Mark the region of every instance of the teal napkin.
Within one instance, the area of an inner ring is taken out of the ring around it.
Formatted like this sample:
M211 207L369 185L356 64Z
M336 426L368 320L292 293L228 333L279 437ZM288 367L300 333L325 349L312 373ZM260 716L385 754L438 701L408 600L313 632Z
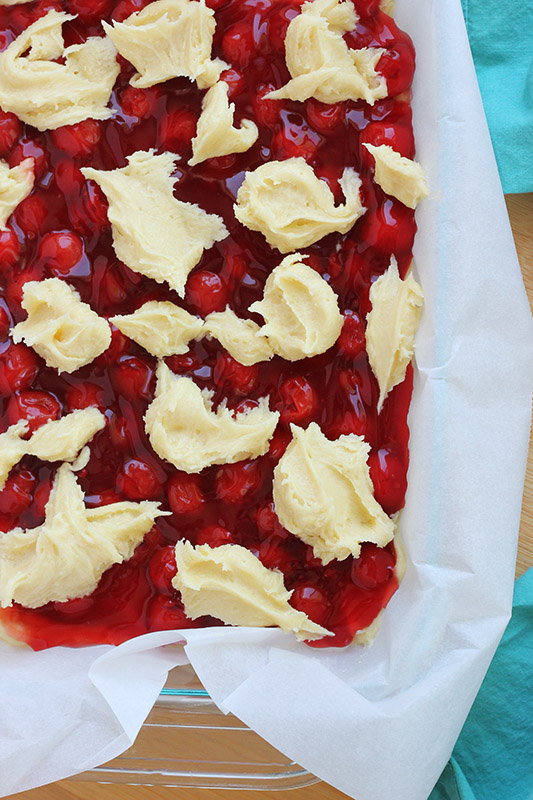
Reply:
M510 193L533 191L533 0L462 0L463 9L478 79L504 191Z
M533 567L515 583L512 618L506 630L448 763L428 800L533 800Z

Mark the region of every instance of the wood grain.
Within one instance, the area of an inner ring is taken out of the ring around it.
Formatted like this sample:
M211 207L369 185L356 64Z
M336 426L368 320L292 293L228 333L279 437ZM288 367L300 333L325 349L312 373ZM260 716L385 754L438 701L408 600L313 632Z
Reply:
M516 244L523 277L531 308L533 309L533 193L526 194L510 195L506 197L507 206ZM524 491L516 572L517 577L533 565L533 437L530 432L529 452Z
M153 787L139 787L123 785L107 785L69 781L62 781L52 785L11 796L23 800L268 800L269 795L263 792ZM530 303L533 307L533 194L507 196L507 205ZM530 439L530 447L520 531L520 538L517 562L517 575L522 574L528 567L533 566L533 448ZM287 791L277 791L269 796L285 800L339 800L348 796L322 783L318 783L313 786Z

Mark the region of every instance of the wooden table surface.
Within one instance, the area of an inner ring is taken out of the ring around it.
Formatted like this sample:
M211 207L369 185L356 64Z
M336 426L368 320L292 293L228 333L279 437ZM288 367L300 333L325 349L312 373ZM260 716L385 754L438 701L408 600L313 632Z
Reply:
M267 793L263 792L152 787L148 788L123 785L106 785L69 781L62 781L49 786L11 796L27 800L176 800L263 800L274 797L286 800L339 800L348 796L322 783L318 783L307 788ZM507 196L507 204L530 303L533 307L533 194ZM517 562L517 577L533 564L533 449L530 438L530 447L520 531L520 539Z

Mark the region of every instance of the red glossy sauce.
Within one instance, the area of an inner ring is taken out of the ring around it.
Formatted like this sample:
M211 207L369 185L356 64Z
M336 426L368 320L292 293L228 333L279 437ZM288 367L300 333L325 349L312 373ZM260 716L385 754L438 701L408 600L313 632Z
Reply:
M35 427L79 407L96 405L106 413L107 425L91 442L91 460L79 477L89 507L126 499L154 499L173 515L159 520L129 562L109 568L92 596L30 610L15 606L0 613L4 626L36 649L52 646L116 643L151 630L221 623L211 618L190 622L170 581L174 573L173 544L183 537L213 546L233 542L249 547L267 567L281 569L294 605L336 634L314 646L343 646L372 621L397 588L394 547L363 545L361 557L323 566L308 547L281 527L272 506L272 473L289 440L289 424L316 421L330 439L349 433L362 434L372 447L370 465L377 498L390 515L403 507L408 459L407 417L413 374L391 392L379 417L376 412L378 389L364 350L364 320L369 309L368 288L396 255L402 275L408 267L415 230L414 213L373 185L365 142L390 144L405 156L414 157L409 92L414 65L413 44L379 8L376 0L354 2L361 18L356 31L345 36L350 47L379 46L387 49L378 66L386 76L393 96L370 106L362 102L326 106L312 99L304 103L259 100L263 93L288 81L283 42L288 23L298 12L301 0L208 0L218 19L213 54L232 64L222 77L229 82L237 119L254 118L261 132L257 143L246 153L211 160L191 168L187 166L203 93L186 79L177 79L144 91L127 85L134 71L124 60L111 100L117 116L106 122L89 121L43 134L0 111L0 157L14 165L27 155L35 158L38 177L32 194L18 207L0 238L0 431L23 416ZM143 416L153 397L155 359L114 329L111 347L91 364L70 375L57 375L30 349L9 339L9 327L25 317L19 302L25 281L62 277L102 316L131 312L149 299L169 299L202 316L229 304L241 316L262 294L267 275L281 260L260 235L239 225L231 209L245 172L269 160L303 155L342 202L338 180L345 166L353 166L362 176L365 214L347 235L333 234L305 250L311 264L335 289L346 321L338 343L322 356L291 363L278 358L248 368L237 363L214 341L195 342L186 355L167 358L170 368L215 391L216 404L226 397L231 408L270 394L270 406L282 414L268 454L258 460L208 468L198 475L181 473L155 455L144 432ZM106 169L124 166L127 154L150 148L178 153L175 196L222 216L231 236L207 252L189 278L184 302L168 288L131 271L115 258L104 195L78 171L84 164ZM52 6L81 15L63 28L67 45L103 32L98 18L122 19L147 4L143 0L39 2L0 9L0 49ZM0 497L0 530L40 525L56 467L28 457L14 468Z

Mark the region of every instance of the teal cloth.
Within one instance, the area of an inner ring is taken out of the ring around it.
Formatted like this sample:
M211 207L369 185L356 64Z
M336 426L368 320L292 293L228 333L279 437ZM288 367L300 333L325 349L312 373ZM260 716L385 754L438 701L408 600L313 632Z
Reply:
M452 756L428 800L533 800L533 567L515 583L513 614L454 749Z
M504 191L510 193L533 191L533 0L462 0L463 9L478 79Z

